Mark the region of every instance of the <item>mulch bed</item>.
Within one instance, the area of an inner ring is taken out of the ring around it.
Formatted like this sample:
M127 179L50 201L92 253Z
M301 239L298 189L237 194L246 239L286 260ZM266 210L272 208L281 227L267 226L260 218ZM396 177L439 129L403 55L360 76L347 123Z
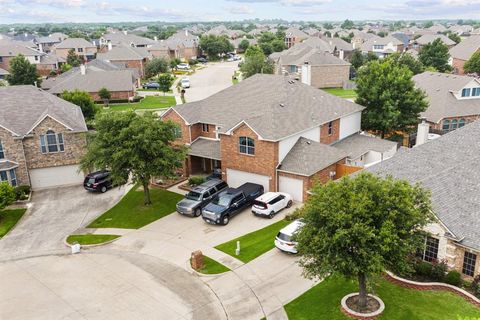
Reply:
M352 310L356 312L363 313L369 313L377 311L380 307L380 303L375 299L371 297L367 297L367 304L366 308L360 308L358 304L359 296L357 296L359 295L348 298L346 301L347 306Z

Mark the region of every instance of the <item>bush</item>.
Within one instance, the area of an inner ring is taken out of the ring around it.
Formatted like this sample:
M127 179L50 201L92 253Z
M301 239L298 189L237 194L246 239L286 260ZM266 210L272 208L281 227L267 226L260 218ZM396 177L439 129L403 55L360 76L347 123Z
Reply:
M191 176L188 181L189 185L192 186L196 186L202 184L204 181L205 183L205 178L200 176Z
M448 273L445 278L445 282L451 285L458 286L462 283L461 276L459 272L453 270L449 272Z
M432 269L431 276L434 280L442 282L445 280L445 276L447 272L448 268L446 262L444 261L439 261L441 262L434 263Z
M432 264L431 264L427 262L423 261L416 265L415 270L417 274L417 275L425 277L431 277L433 267Z
M476 297L480 298L480 275L476 275L474 279L470 285L470 288L473 293Z
M293 221L302 217L301 215L301 211L299 209L295 209L292 213L290 213L285 216L285 220L289 221Z
M197 64L197 60L195 59L189 59L188 62L189 65L196 65Z
M30 192L30 186L26 185L21 185L16 187L15 186L14 192L15 190L16 200L27 200Z

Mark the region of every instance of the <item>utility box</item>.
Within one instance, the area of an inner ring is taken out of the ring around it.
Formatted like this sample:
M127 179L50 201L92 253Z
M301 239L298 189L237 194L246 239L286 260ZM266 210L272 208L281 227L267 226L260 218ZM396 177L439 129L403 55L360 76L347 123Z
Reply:
M198 270L203 268L204 266L204 260L203 253L199 250L192 252L191 257L191 266L194 270Z

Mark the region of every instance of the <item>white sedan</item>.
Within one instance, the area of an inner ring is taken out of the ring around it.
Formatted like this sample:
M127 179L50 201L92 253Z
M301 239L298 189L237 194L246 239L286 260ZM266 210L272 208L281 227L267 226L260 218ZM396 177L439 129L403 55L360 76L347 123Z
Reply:
M292 198L289 194L280 192L268 192L255 199L252 211L255 215L273 218L275 214L285 208L290 208L293 204Z
M190 88L190 82L189 78L185 78L187 77L183 78L182 78L180 82L182 88Z

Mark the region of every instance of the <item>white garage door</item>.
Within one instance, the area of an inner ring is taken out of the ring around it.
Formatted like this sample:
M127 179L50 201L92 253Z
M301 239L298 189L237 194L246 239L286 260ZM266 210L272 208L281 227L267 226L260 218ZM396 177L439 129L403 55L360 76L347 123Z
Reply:
M62 166L45 168L35 169L30 170L30 177L33 190L38 189L47 188L70 185L80 184L83 182L84 176L83 172L78 172L79 166L77 165L71 165L67 166Z
M250 173L231 169L227 169L227 182L229 186L235 188L247 182L255 183L258 184L263 185L265 193L269 191L269 184L270 180L268 176Z
M297 179L292 178L283 176L279 176L279 190L280 192L284 192L290 194L295 201L303 202L303 180Z

